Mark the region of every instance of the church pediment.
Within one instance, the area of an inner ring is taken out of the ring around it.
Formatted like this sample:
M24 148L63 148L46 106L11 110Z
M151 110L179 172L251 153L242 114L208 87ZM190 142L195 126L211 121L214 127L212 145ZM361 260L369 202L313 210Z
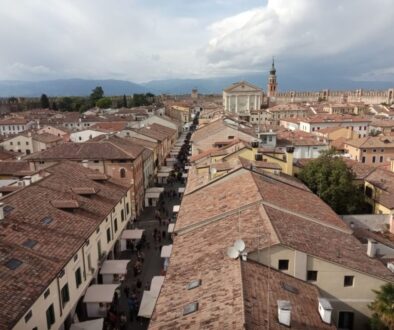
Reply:
M228 93L241 92L252 92L261 93L262 91L262 89L250 83L244 81L240 81L242 82L235 83L224 90L224 91Z

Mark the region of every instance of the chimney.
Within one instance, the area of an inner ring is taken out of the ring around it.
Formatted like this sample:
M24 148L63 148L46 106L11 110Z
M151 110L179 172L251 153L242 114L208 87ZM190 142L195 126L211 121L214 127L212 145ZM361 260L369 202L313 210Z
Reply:
M278 309L278 319L279 323L284 325L290 327L291 321L291 303L288 301L283 300L279 300L277 301Z
M367 255L372 258L376 256L377 244L377 242L372 239L369 238L368 240L367 251Z
M287 174L293 176L293 158L294 148L293 146L289 146L287 147L286 148L286 157L285 174Z
M4 203L0 202L0 221L4 220Z
M256 140L251 142L253 156L254 155L257 153L259 145L259 141Z
M319 305L318 306L319 313L321 318L324 323L331 324L331 320L332 312L333 309L330 303L327 299L323 298L318 298Z
M389 225L389 229L390 233L394 234L394 214L390 214Z
M82 160L82 165L83 167L88 168L88 165L89 161L87 160Z
M31 176L27 176L23 177L24 186L29 186L31 183Z

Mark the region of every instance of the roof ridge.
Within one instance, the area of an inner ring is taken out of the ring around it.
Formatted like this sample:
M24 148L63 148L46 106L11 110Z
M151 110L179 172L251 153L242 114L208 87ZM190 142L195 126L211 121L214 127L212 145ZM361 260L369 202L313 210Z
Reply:
M354 232L353 231L349 229L341 228L337 226L329 224L317 219L299 213L294 211L289 210L283 207L278 206L269 202L264 201L260 202L265 206L270 207L274 209L288 214L293 215L308 221L324 226L328 228L336 230L350 235Z

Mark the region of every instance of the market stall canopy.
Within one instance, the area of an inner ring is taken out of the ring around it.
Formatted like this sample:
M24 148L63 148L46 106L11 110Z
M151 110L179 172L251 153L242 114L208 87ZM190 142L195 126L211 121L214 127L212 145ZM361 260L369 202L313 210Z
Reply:
M183 178L187 178L188 176L188 174L187 173L183 173L182 176Z
M172 223L168 225L168 233L173 233L174 232L175 224Z
M174 168L167 166L162 166L159 170L159 172L168 172L168 173L174 170L172 169Z
M168 172L158 172L157 176L160 177L169 177L170 175L170 173Z
M162 187L152 187L147 189L146 188L145 197L146 198L159 198L161 193L164 192L164 188Z
M164 245L162 248L161 253L161 257L164 258L169 258L171 256L172 248L172 244L170 245Z
M174 205L173 207L173 211L174 213L178 213L180 208L180 205Z
M116 290L119 286L119 284L100 284L98 285L91 285L87 290L83 301L86 303L111 303L113 300L114 294Z
M157 293L158 296L163 284L164 280L164 276L154 276L152 279L150 289L151 292L156 293Z
M151 285L150 287L150 291L144 291L139 311L138 316L147 318L151 318L152 314L158 298L162 285L164 281L164 276L154 276L152 279Z
M181 187L179 188L178 189L179 194L180 193L184 193L185 191L185 187Z
M121 239L137 240L142 238L142 235L144 231L143 229L132 229L130 230L124 230L121 236Z
M103 329L104 318L100 318L98 319L96 319L88 321L71 324L70 330L92 330Z
M100 272L102 274L126 274L127 272L127 266L130 261L131 260L106 260L103 264L101 269Z

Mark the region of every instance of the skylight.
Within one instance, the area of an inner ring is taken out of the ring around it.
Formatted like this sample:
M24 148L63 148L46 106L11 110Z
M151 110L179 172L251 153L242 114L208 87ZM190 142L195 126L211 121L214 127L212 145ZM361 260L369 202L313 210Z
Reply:
M37 241L36 240L28 239L22 244L25 247L30 248L32 249L37 243Z
M14 270L18 268L22 263L22 261L12 258L14 259L11 259L7 262L6 262L5 266L11 270Z
M194 280L190 282L186 285L186 288L189 290L199 287L201 285L201 281L199 278L198 280Z
M42 219L42 223L46 225L50 224L53 220L54 219L50 216L47 216Z
M289 292L296 294L298 294L299 290L295 287L283 282L282 281L281 285L283 289Z
M192 303L191 303L185 306L183 310L183 314L184 316L195 312L198 310L198 302L194 302Z

